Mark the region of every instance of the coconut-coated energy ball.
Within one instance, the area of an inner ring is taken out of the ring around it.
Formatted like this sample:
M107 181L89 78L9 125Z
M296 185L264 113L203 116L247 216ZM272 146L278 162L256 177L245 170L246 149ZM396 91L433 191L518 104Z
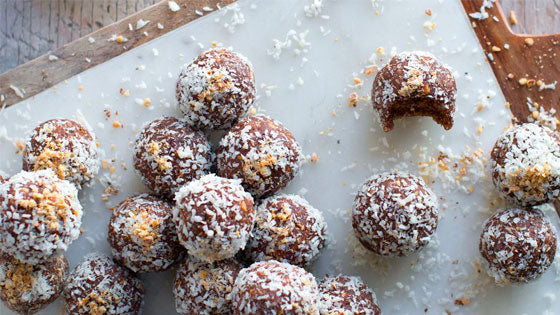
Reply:
M194 130L185 122L172 117L163 117L148 123L138 135L134 147L134 166L140 175L144 184L159 196L171 198L183 185L208 173L212 165L213 155L210 144L202 132Z
M373 175L360 188L355 198L352 211L352 223L356 236L366 248L380 255L387 256L405 256L417 251L427 244L437 227L438 219L438 208L437 197L421 178L411 174L396 172L392 172Z
M189 257L178 268L173 292L175 297L176 310L180 314L188 315L195 314L205 315L232 314L231 294L235 281L242 266L233 259L228 259L211 263L201 262L194 258Z
M288 184L294 177L300 169L303 159L302 149L290 131L279 122L264 115L255 115L241 120L221 139L217 153L217 163L218 175L223 177L241 179L244 187L256 198L266 197L273 194Z
M114 259L134 272L156 272L165 270L181 258L185 249L179 244L172 214L173 205L169 202L147 194L141 194L126 199L114 209L109 223L108 240L111 246Z
M212 262L234 257L237 252L244 249L254 224L255 216L252 196L243 189L239 180L228 179L219 177L213 174L209 174L182 187L175 197L176 205L173 212L180 243L186 248L189 254L205 262Z
M508 202L522 207L528 207L545 203L558 199L560 192L560 137L553 131L533 123L527 123L511 127L497 139L491 154L492 177L497 190Z
M320 299L319 304L320 315L353 315L357 314L364 315L381 315L381 309L377 301L376 295L372 290L367 287L359 277L355 277L339 275L340 276L326 276L319 284Z
M557 241L556 231L547 216L537 209L527 210L515 208L500 209L484 223L483 230L480 238L479 249L487 267L488 274L500 285L509 283L518 284L528 282L539 278L551 265L555 257Z
M178 107L183 113L186 120L195 127L203 129L227 129L246 113L255 100L255 80L251 63L241 54L221 48L207 51L199 55L196 59L181 70L177 84L177 93Z
M372 92L372 99L374 108L378 113L384 131L388 132L394 128L394 120L408 116L431 116L436 123L442 125L447 131L453 127L453 116L455 109L455 102L457 90L455 80L450 69L439 61L431 53L415 51L413 52L403 52L393 57L377 74L373 83Z
M7 307L16 312L24 314L32 314L37 312L51 303L61 294L65 284L69 267L68 262L63 255L55 256L48 260L38 264L30 264L24 263L14 258L4 255L0 255L0 299L5 303Z
M327 225L321 212L309 204L306 200L299 196L282 194L267 198L261 201L257 208L256 222L246 250L253 261L269 260L271 259L305 267L318 257L321 249L325 247L327 229Z
M144 293L141 281L135 277L125 268L113 262L111 258L99 253L92 253L85 257L83 261L75 267L68 279L67 285L64 289L64 301L66 308L67 314L103 314L126 315L141 314L144 301Z
M52 169L59 178L67 180L75 184L78 189L87 184L97 175L100 165L98 150L94 134L84 126L72 120L66 119L53 119L42 123L33 130L25 145L23 152L23 170L30 171L34 171L46 169Z
M47 260L55 254L66 250L71 243L79 237L82 215L82 207L78 199L76 187L68 181L59 179L51 169L34 172L23 171L13 176L5 183L0 185L0 247L4 253L27 263L35 264Z
M318 314L319 290L315 279L312 274L297 266L271 260L252 264L250 267L241 270L235 282L232 296L233 314L238 315L244 314L261 315L287 315Z

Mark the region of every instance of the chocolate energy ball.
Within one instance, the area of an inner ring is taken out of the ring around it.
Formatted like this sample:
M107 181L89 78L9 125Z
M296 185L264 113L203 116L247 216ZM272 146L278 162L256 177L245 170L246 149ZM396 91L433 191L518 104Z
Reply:
M237 315L244 314L260 315L277 314L287 315L318 314L318 309L319 293L316 281L312 274L299 267L271 260L272 261L260 262L255 263L249 267L241 270L236 280L232 294L233 313Z
M381 315L381 310L377 301L375 293L365 285L359 277L353 277L340 275L335 277L326 276L319 284L319 290L320 294L319 309L321 315L353 315L357 314L364 315Z
M41 124L33 130L25 145L23 152L23 170L30 171L34 171L46 169L51 169L61 178L69 181L75 184L79 190L83 185L89 183L97 174L99 170L100 164L98 153L98 148L93 133L80 124L72 120L66 119L52 119Z
M114 259L134 272L154 272L166 270L174 263L181 258L184 251L183 247L179 244L172 214L172 204L167 201L145 194L141 194L126 199L114 209L109 223L108 240L111 246Z
M27 263L35 264L48 259L58 252L65 251L72 241L79 238L82 215L82 208L77 196L77 189L68 181L59 179L52 170L48 169L35 172L29 172L23 171L13 176L5 183L0 185L0 247L4 253Z
M177 93L178 107L184 114L187 121L191 124L202 129L227 129L246 113L255 100L255 80L251 63L243 56L228 49L214 49L202 53L196 59L181 70L177 84Z
M144 293L141 281L133 276L127 269L116 264L108 257L102 254L94 253L85 257L83 261L76 267L70 275L66 286L64 289L64 300L66 308L68 314L109 314L130 315L142 313Z
M493 181L498 192L509 202L522 207L537 205L553 201L559 197L560 189L560 139L556 133L533 123L520 124L510 128L498 138L491 153L491 164Z
M244 249L252 230L255 219L255 212L253 208L253 199L249 193L245 192L239 181L219 177L213 174L209 174L182 187L175 197L176 205L173 214L176 225L180 243L186 248L189 254L205 262L212 262L234 257L238 251Z
M7 307L16 312L24 314L32 314L37 312L51 303L61 294L66 281L66 277L69 269L68 262L63 255L59 255L39 264L34 265L24 263L12 257L0 255L0 299L5 303Z
M263 115L255 115L240 121L221 139L217 154L217 163L218 175L228 178L234 178L241 179L244 187L256 198L265 197L273 194L288 184L294 177L301 167L303 156L301 148L291 133L281 123Z
M366 248L380 255L387 256L405 256L417 251L427 244L437 227L438 219L438 208L437 197L426 185L422 179L411 174L392 172L374 175L362 185L355 198L352 211L352 224L357 237Z
M431 116L435 122L441 125L447 130L451 129L453 125L453 115L455 110L456 86L455 80L450 69L439 61L431 53L415 51L416 52L403 52L393 57L377 74L373 83L372 92L372 98L374 109L378 112L384 132L391 131L394 127L394 119L409 116Z
M310 205L306 200L299 196L282 194L264 199L257 208L256 222L250 239L247 245L247 250L251 259L255 261L268 260L272 259L297 265L305 266L311 263L318 255L321 249L325 246L327 229L326 223L321 212Z
M528 210L509 208L498 211L485 222L480 239L479 250L486 263L488 274L493 277L496 283L500 285L509 283L518 284L528 282L536 279L548 269L555 257L557 240L556 231L548 218L539 209Z
M173 291L175 298L176 309L179 314L189 315L194 314L208 315L231 314L232 310L231 299L231 294L234 283L242 266L234 260L228 259L212 263L207 263L201 262L193 258L187 258L179 268L176 275L175 285Z
M144 183L155 193L164 197L173 197L174 193L183 185L208 173L212 165L213 155L210 144L202 132L194 130L185 122L172 117L162 117L147 124L139 134L135 142L133 159L135 168L139 173Z

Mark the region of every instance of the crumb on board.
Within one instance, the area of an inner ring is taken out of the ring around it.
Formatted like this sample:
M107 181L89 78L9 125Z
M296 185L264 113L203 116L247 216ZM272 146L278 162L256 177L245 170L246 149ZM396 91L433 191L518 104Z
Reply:
M509 20L511 25L513 25L517 24L518 21L515 13L512 9L509 13Z

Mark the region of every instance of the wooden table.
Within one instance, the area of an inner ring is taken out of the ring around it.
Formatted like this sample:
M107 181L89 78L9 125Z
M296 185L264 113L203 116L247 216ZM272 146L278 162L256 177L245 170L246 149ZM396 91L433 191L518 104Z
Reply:
M43 54L88 34L102 27L120 20L127 16L155 3L160 0L0 0L0 73L4 72ZM513 27L514 31L526 33L541 33L560 32L560 0L501 0L505 12L515 10L519 23Z
M21 100L10 86L19 82L28 82L29 78L38 78L27 88L25 97L31 96L64 79L111 58L123 52L163 34L198 17L194 9L200 14L207 14L202 8L207 6L215 9L217 2L223 6L236 0L176 0L183 8L180 14L172 14L167 7L167 0L77 0L0 0L0 73L7 73L0 77L0 92L10 96L3 101L9 105ZM560 33L560 0L501 0L505 12L515 11L518 24L511 26L515 32L526 33ZM105 39L115 33L122 33L128 31L129 23L135 26L139 18L156 21L165 21L166 26L164 30L156 29L153 22L151 26L150 36L144 36L137 31L119 51L100 44L90 45L86 48L87 44L85 36L93 32ZM7 71L42 55L43 56L14 71ZM60 58L64 61L62 65L48 58ZM55 50L59 56L45 54ZM66 50L64 44L69 44ZM142 10L152 6L149 10Z

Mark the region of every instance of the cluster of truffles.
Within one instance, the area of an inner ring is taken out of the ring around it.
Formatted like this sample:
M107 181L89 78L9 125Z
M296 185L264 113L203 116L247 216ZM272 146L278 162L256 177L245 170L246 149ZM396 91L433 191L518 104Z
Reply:
M72 120L66 119L52 119L41 124L32 131L24 147L23 154L23 170L7 179L0 178L0 297L10 309L23 314L35 313L54 301L63 292L69 268L68 262L63 254L74 240L80 236L83 211L78 196L78 190L91 183L98 172L100 164L95 136L88 128Z
M512 126L498 138L491 152L492 179L498 194L513 206L498 211L484 223L480 239L479 249L487 267L488 273L498 285L526 283L539 278L551 265L555 257L557 241L556 230L546 215L534 207L558 199L560 188L560 139L555 132L533 123L527 123Z
M451 129L453 125L453 116L455 109L455 102L457 90L455 80L450 69L434 57L431 53L418 51L412 52L403 52L394 56L377 74L374 80L372 90L372 100L374 108L378 113L384 131L391 131L394 127L394 120L402 117L413 116L430 116L437 123L441 125L447 130Z
M422 178L406 173L391 172L387 173L377 174L368 179L360 188L355 198L352 210L352 222L355 233L359 241L368 249L379 255L388 256L406 256L419 250L428 243L438 224L438 207L437 196L426 185Z

